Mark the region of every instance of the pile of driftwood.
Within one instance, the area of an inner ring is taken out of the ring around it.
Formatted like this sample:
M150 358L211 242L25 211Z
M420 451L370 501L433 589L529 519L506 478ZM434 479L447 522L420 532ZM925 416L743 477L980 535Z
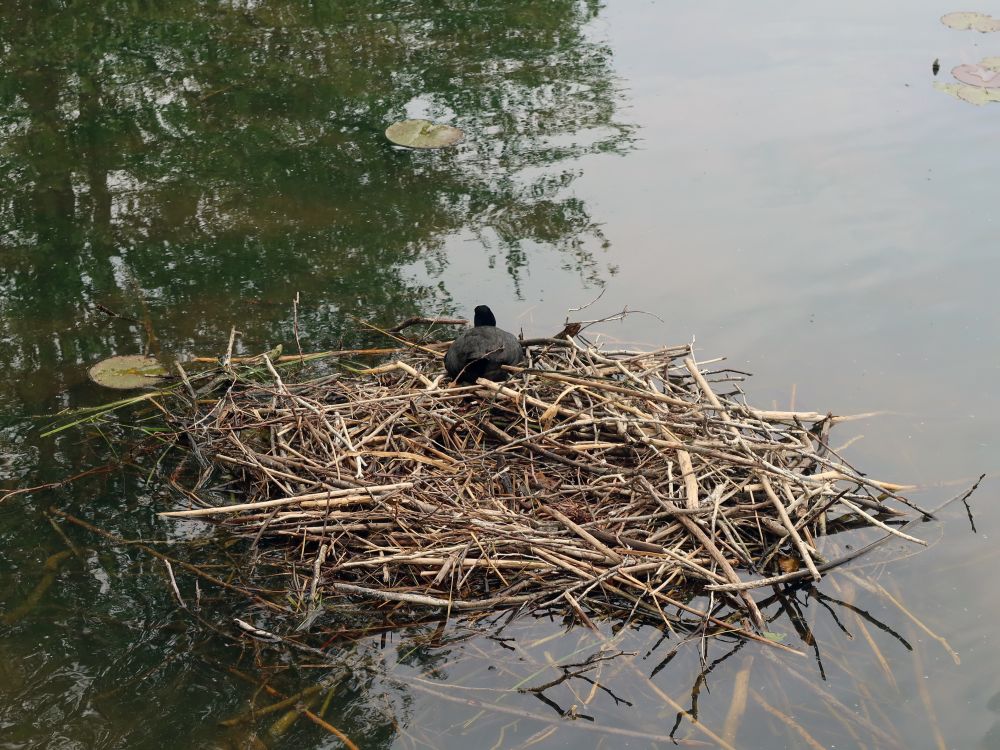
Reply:
M402 344L390 362L369 368L355 367L293 383L292 372L263 355L254 362L226 362L208 386L169 407L169 419L205 467L198 487L186 493L191 507L162 515L203 518L254 541L263 556L293 572L295 595L311 607L341 596L462 612L514 606L561 606L586 622L599 610L670 620L691 611L721 627L740 627L712 616L717 604L728 604L758 630L764 626L752 589L821 573L840 562L821 555L822 537L862 527L921 542L894 527L911 506L895 485L870 479L847 464L828 443L837 416L752 409L742 396L739 373L698 365L688 344L650 351L604 350L577 336L526 342L527 360L505 380L458 387L448 382L440 359L445 346ZM691 592L712 593L707 611L691 606Z

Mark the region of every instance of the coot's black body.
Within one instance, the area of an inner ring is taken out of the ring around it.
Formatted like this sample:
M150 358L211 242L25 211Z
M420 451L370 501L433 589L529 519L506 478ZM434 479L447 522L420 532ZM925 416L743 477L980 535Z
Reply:
M474 327L463 332L455 339L445 356L445 364L448 375L462 383L473 383L479 376L496 382L508 378L508 373L502 369L502 365L515 365L523 359L523 350L517 338L512 334L496 327L496 320L489 307L483 305L475 307Z

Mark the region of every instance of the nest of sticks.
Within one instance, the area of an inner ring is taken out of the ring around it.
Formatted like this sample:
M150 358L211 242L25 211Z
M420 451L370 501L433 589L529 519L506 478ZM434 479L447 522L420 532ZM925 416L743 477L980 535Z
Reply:
M297 593L312 606L340 597L459 611L548 606L564 607L588 624L595 611L668 620L687 612L738 630L737 619L762 630L764 622L753 596L756 587L820 575L847 558L829 559L820 554L822 537L867 527L918 542L897 528L902 516L919 517L898 486L873 480L856 470L828 446L829 431L839 418L820 413L767 411L749 407L741 389L742 374L697 363L688 344L649 351L605 350L571 334L526 342L527 359L504 383L449 384L440 361L445 345L402 343L391 362L293 381L293 375L264 355L246 363L227 362L198 393L185 377L191 398L168 410L168 420L191 445L203 468L198 484L185 492L190 507L164 516L205 518L254 541L262 555L295 575ZM704 611L691 606L692 596L711 592L712 601ZM737 614L720 621L722 604Z

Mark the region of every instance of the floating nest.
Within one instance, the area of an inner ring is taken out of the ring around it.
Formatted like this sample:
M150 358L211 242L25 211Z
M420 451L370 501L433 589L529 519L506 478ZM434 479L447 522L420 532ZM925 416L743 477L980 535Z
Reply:
M802 578L814 578L848 558L824 557L822 538L868 527L922 544L896 527L923 514L892 485L871 479L850 466L829 444L829 431L841 418L821 413L769 411L749 406L740 387L744 375L697 362L689 344L645 351L603 349L578 336L578 325L553 338L527 341L524 367L511 367L509 380L458 387L447 381L440 358L448 344L421 345L401 340L392 360L371 368L347 367L310 378L265 356L243 362L227 361L199 391L185 378L189 400L168 410L168 420L189 443L203 468L197 486L185 490L190 508L162 514L172 518L202 518L253 541L263 558L294 574L293 596L310 609L343 597L395 606L463 611L521 607L561 607L590 626L595 612L660 620L670 625L694 617L714 630L765 630L753 589Z

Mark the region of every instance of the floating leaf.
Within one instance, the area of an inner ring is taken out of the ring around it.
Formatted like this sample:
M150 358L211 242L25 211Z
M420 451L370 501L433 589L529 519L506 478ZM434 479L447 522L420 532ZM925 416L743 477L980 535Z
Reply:
M101 361L91 367L88 374L94 382L104 387L127 390L159 385L168 373L166 369L156 358L139 355L127 355L108 358Z
M386 137L394 144L410 148L427 149L443 148L460 142L464 137L464 132L458 128L448 125L436 123L421 119L413 119L396 122L389 126L385 132Z
M976 12L954 12L945 15L941 18L941 22L948 27L959 30L974 30L982 33L995 32L1000 31L1000 20L993 19L990 15Z
M949 84L934 82L934 88L962 100L979 106L991 102L1000 102L1000 90L968 85L969 84Z
M956 67L951 71L956 80L969 85L987 88L1000 88L1000 71L983 65L964 64Z
M980 66L991 70L1000 71L1000 57L993 56L985 58L980 62Z
M769 641L776 643L781 643L785 641L788 635L772 631L764 631L762 634L763 637Z

